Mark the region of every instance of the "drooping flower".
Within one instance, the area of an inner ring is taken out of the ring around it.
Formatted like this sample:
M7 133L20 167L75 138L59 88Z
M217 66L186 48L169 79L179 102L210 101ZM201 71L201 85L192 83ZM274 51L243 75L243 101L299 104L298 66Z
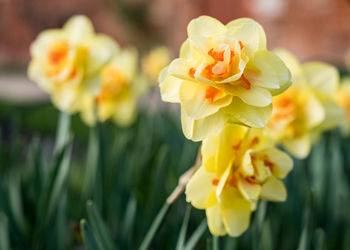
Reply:
M162 69L168 65L171 59L171 55L169 49L163 46L162 46L152 49L142 60L142 70L145 75L153 82L151 83L156 83L158 78L158 76Z
M102 122L111 119L120 126L128 126L135 118L136 112L137 98L142 92L145 86L144 82L139 75L137 61L138 57L136 49L130 47L126 49L122 49L112 58L111 62L101 69L100 76L101 86L95 95L85 96L83 101L82 116L84 121L91 125L95 123L97 119Z
M305 158L309 153L312 145L318 138L323 131L333 128L339 124L343 118L343 113L341 108L335 103L335 98L338 87L339 76L336 68L328 64L320 62L312 62L300 64L295 57L285 50L280 50L276 52L289 68L292 74L293 85L287 91L273 99L273 111L272 116L267 126L271 136L279 143L282 143L291 154L298 158Z
M283 183L280 179L285 178L292 168L293 163L291 158L285 153L274 147L269 138L264 135L263 129L255 129L233 124L226 124L220 133L211 135L203 141L202 150L202 165L191 178L186 188L186 199L195 207L199 209L205 209L208 221L208 225L212 234L217 235L222 235L239 236L248 228L250 219L251 212L255 210L257 202L260 198L275 201L284 201L286 198L286 190Z
M252 19L245 18L237 19L225 25L213 18L206 16L202 16L191 21L187 28L188 38L182 45L179 58L172 61L161 73L159 78L161 95L164 101L177 103L181 103L181 115L183 132L187 138L197 141L204 139L207 135L219 131L226 122L237 123L259 128L264 127L270 117L272 110L272 96L282 93L291 84L289 71L282 61L274 54L266 49L266 38L262 27Z
M101 34L95 34L93 27L90 21L87 17L78 15L69 19L62 29L52 29L41 32L37 38L32 44L30 50L32 58L28 70L29 77L38 84L41 88L50 93L53 103L61 110L71 113L79 110L81 101L85 94L89 94L95 92L99 87L100 83L96 77L99 73L100 69L109 61L117 50L118 46L113 40L106 36Z
M337 103L343 108L345 116L344 120L342 121L340 125L343 133L345 134L343 135L349 135L350 131L350 78L348 77L343 79L337 94Z

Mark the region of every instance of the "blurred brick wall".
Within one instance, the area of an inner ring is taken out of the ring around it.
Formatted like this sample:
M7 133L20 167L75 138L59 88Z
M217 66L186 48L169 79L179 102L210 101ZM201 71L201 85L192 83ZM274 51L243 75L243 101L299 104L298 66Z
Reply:
M264 26L267 36L269 48L284 47L295 53L303 60L310 60L314 59L323 60L342 65L346 49L350 47L350 0L344 0L101 0L0 0L0 66L6 64L17 64L24 65L29 59L28 49L30 43L42 29L62 26L71 15L79 13L88 15L92 19L97 30L109 34L122 44L132 43L142 50L151 46L155 43L164 43L168 45L176 52L186 37L186 26L192 18L205 14L213 16L225 23L233 19L246 16L254 18Z

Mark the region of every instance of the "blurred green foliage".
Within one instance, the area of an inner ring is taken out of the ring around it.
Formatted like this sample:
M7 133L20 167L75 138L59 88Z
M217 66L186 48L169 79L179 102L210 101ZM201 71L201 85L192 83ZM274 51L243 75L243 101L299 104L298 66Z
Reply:
M252 219L250 229L239 238L220 237L212 238L206 226L205 213L187 205L183 194L172 206L164 205L165 200L175 187L181 174L194 164L199 145L183 138L178 115L163 111L155 113L145 110L141 111L136 122L130 128L119 128L110 123L100 124L90 129L80 122L79 117L72 116L70 133L60 132L63 143L55 148L55 132L59 117L58 112L50 105L20 106L0 104L1 135L0 146L0 249L58 249L108 249L138 249L158 214L159 228L155 226L155 237L149 237L150 249L255 249L301 249L349 249L350 241L350 139L342 137L337 130L326 133L314 148L309 158L303 161L295 160L294 170L287 178L288 200L283 203L261 202ZM64 127L70 124L62 122Z

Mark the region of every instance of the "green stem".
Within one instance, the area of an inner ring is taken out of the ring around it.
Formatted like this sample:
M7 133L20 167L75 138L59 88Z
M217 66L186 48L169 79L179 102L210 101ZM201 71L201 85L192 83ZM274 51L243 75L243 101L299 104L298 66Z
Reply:
M71 122L71 115L62 111L61 111L59 116L58 125L56 132L56 135L55 150L54 149L55 154L56 154L61 151L64 146L68 141L69 137L70 126Z

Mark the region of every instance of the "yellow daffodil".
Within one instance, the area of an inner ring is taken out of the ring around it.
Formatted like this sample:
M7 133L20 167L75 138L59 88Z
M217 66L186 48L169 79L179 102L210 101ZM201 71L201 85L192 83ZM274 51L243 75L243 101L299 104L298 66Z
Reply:
M342 131L345 135L349 135L350 131L350 77L348 77L343 79L337 94L337 101L339 105L343 108L345 115L344 121L340 124L341 126Z
M170 51L165 47L161 46L153 49L142 59L142 70L149 79L154 83L156 83L159 74L164 67L168 65L171 59Z
M89 19L84 16L75 16L68 20L62 29L55 29L43 31L32 44L30 50L32 58L28 70L29 77L33 80L38 83L41 88L50 93L53 103L61 110L68 112L75 112L79 110L81 101L85 94L95 92L99 87L100 82L96 79L100 70L111 58L117 49L116 43L105 35L95 34L93 27Z
M219 134L214 134L210 136L203 141L202 152L202 165L191 178L186 188L186 199L195 207L199 209L205 209L208 221L208 225L212 234L217 235L222 235L239 236L248 228L250 219L251 212L255 209L257 202L260 198L275 201L284 201L286 198L286 190L283 183L280 179L285 178L292 168L293 163L291 158L285 153L274 147L269 138L264 135L262 129L255 129L233 124L226 124Z
M238 123L259 128L264 127L272 113L272 96L279 94L288 88L291 83L289 71L282 61L274 54L266 49L266 38L262 27L252 19L245 18L237 19L225 25L213 18L206 16L202 16L191 21L187 28L188 38L183 44L180 51L180 56L161 72L159 79L161 95L163 100L169 102L181 103L181 114L183 131L186 137L195 141L203 140L208 134L219 131L225 122Z
M338 125L343 118L343 113L341 108L335 103L335 97L338 87L339 76L336 68L325 63L315 62L300 64L295 57L288 52L280 49L277 53L289 68L292 74L293 85L287 91L273 99L273 114L267 126L271 136L278 142L281 142L291 154L298 158L305 158L309 153L312 145L323 131L330 129Z
M143 87L143 81L139 76L137 70L137 58L138 58L136 50L132 48L128 48L119 51L111 61L109 64L102 68L101 72L100 72L101 86L96 95L86 97L83 102L82 115L83 120L92 125L96 120L94 110L96 107L97 119L103 122L111 118L120 126L127 126L134 120L136 113L137 96L139 95Z

